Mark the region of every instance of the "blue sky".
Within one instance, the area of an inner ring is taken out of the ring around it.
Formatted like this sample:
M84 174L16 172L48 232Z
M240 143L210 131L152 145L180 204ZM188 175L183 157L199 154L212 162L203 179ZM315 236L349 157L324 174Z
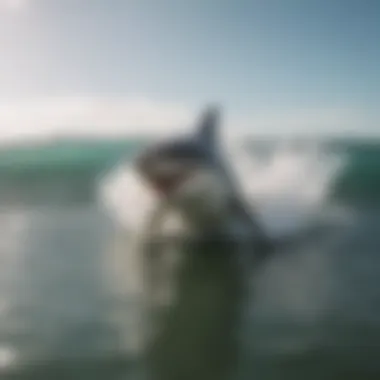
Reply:
M225 108L227 129L246 129L254 133L342 134L347 132L366 135L380 134L380 2L373 0L217 0L0 0L0 135L22 134L27 135L81 131L85 133L121 133L149 128L163 129L188 122L207 101L221 103Z

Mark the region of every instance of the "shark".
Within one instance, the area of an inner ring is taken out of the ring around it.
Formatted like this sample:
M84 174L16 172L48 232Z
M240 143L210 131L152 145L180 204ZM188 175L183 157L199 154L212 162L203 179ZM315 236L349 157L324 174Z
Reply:
M143 262L144 313L149 329L144 357L153 379L229 379L236 369L240 354L240 339L237 332L246 315L245 308L249 308L251 296L250 285L251 274L279 252L279 246L291 248L300 243L299 239L281 242L268 234L261 221L258 213L246 198L226 152L222 148L220 133L221 123L221 108L210 104L201 112L192 129L184 135L155 142L139 153L134 162L135 168L141 179L156 196L157 201L147 218L145 237L154 241L139 252ZM166 217L173 212L182 219L183 224L199 238L174 248L174 254L180 257L181 265L171 272L165 260L165 249L153 239L162 232ZM161 308L156 301L163 284L175 294L167 307ZM316 235L312 230L305 238Z
M157 197L158 201L149 218L146 228L148 236L159 232L164 222L166 216L172 211L181 218L184 225L198 236L211 240L229 240L244 239L256 248L255 253L264 255L270 252L272 248L272 244L259 220L257 213L244 197L242 189L222 148L220 138L221 108L211 104L203 110L196 121L193 131L182 136L154 143L146 148L140 153L135 161L135 166L144 183L152 190Z

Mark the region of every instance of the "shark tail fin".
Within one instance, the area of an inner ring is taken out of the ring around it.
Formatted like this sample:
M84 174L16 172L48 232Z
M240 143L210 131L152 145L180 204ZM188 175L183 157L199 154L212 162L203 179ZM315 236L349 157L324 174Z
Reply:
M199 139L209 147L214 149L216 147L217 139L217 131L219 127L220 119L220 108L215 106L209 106L203 112L198 123L198 133Z

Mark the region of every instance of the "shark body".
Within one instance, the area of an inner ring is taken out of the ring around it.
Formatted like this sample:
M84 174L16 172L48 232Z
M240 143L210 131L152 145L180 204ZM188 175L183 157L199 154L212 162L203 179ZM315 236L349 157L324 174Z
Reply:
M184 137L157 143L147 148L138 158L136 162L137 171L148 185L158 195L158 203L149 220L147 229L148 233L159 230L167 213L173 211L181 217L187 227L199 235L210 238L235 238L238 230L262 252L267 252L270 248L271 244L252 209L247 203L243 196L238 183L223 153L219 142L220 110L216 107L209 107L204 110L196 124L195 131Z
M220 109L210 106L204 110L196 124L194 131L185 136L156 143L145 149L136 159L135 166L142 179L157 196L158 201L148 219L145 237L158 236L168 213L175 212L181 217L185 226L202 238L194 243L186 241L173 249L181 264L172 272L165 261L165 251L160 244L149 244L141 251L145 304L145 312L148 329L145 353L146 363L153 380L200 379L216 380L227 379L236 370L240 353L239 328L245 315L245 307L249 307L250 289L249 275L274 252L275 242L268 238L253 209L244 198L239 184L219 143ZM161 287L168 287L174 294L163 309L159 295Z

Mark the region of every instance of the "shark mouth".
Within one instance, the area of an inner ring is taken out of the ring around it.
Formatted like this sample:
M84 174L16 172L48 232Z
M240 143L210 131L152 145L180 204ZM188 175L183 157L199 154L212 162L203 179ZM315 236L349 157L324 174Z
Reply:
M182 172L184 173L179 173L167 175L163 175L151 176L149 179L150 186L160 195L169 196L181 186L190 176L190 172Z
M165 197L171 196L175 192L199 169L198 164L193 160L185 158L172 159L153 154L149 154L149 151L148 154L142 156L138 162L137 169L148 185L155 193Z

